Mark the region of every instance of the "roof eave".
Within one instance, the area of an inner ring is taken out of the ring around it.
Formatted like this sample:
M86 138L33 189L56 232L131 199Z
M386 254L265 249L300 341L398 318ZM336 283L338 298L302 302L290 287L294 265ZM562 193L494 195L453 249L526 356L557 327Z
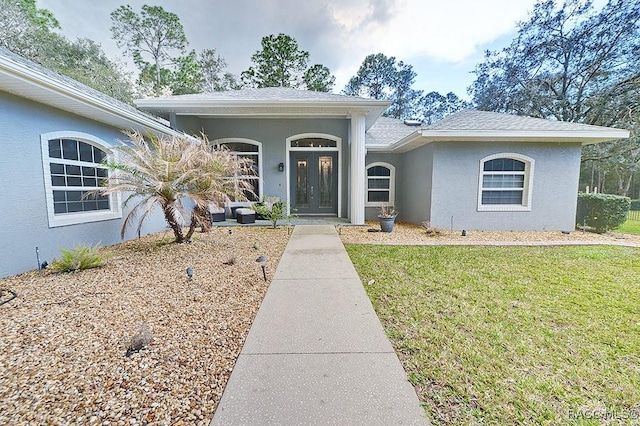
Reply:
M488 131L478 130L474 131L446 130L421 130L419 136L412 135L399 141L388 147L387 152L403 153L424 145L435 142L508 142L531 143L537 142L558 143L579 143L586 145L627 138L630 136L630 131L612 128L607 130L589 131L578 131L574 130L568 131Z
M86 114L85 117L100 122L122 128L121 123L124 121L134 129L160 134L178 136L184 135L151 118L136 114L127 110L105 102L101 99L62 82L52 79L47 76L8 58L0 56L0 72L12 78L20 84L36 87L42 91L41 96L34 95L26 98L77 114L77 111L71 111L45 98L44 94L48 92L56 95L90 107L95 110L95 114Z

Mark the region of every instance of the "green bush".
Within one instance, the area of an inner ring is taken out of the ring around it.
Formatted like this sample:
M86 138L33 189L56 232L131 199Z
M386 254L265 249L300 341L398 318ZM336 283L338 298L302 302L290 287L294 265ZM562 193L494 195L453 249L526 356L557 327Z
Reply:
M578 226L586 225L600 233L615 229L625 222L631 203L629 198L610 194L579 193L578 196L576 219Z
M631 200L630 209L631 210L636 211L640 211L640 199L635 199L637 200Z
M106 257L105 255L99 253L100 245L99 243L94 246L77 245L73 250L60 249L62 254L61 259L54 259L50 265L51 269L57 272L73 272L97 267L101 266Z
M265 196L263 201L259 203L255 203L253 207L259 218L270 221L274 229L276 228L278 220L288 218L286 211L286 204L277 197L273 197Z

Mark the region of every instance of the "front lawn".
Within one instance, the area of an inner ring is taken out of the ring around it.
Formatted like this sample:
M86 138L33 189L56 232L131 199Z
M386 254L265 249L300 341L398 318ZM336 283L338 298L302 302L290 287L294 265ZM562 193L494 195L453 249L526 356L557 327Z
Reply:
M640 235L640 221L636 220L626 220L620 227L615 230L618 232L629 234L635 234Z
M433 424L599 424L614 420L625 422L640 420L640 249L605 246L579 247L451 247L346 245L379 316Z

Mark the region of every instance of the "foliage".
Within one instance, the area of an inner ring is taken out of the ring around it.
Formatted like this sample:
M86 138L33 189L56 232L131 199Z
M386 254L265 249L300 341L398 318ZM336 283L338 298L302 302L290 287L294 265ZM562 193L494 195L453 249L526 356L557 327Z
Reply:
M451 92L444 95L434 91L425 95L420 101L422 116L422 121L427 124L431 124L444 118L449 115L461 110L471 108L471 104L459 98L458 96Z
M386 116L402 119L411 119L417 115L417 108L422 92L411 88L416 76L412 66L401 61L397 62L395 57L388 57L381 53L367 55L355 76L351 78L343 90L344 94L352 96L360 96L374 99L391 101L392 103L385 113Z
M252 194L252 188L248 180L232 179L233 176L249 176L253 174L252 160L236 156L222 147L216 150L212 150L206 138L195 139L186 137L158 137L150 134L146 139L139 132L129 132L128 136L131 141L113 149L118 154L115 160L111 160L106 163L112 171L109 176L107 187L98 191L105 194L122 192L128 195L124 204L135 203L122 225L121 234L123 238L126 229L133 220L139 217L137 232L140 232L144 220L149 216L156 206L160 207L168 224L174 233L175 241L179 243L190 242L195 228L208 220L208 208L210 203L221 205L232 197L236 200L246 200L246 194ZM182 228L189 221L188 233L184 234Z
M49 266L53 271L62 272L76 272L82 270L100 267L105 259L105 255L100 253L100 243L93 246L78 245L73 250L61 249L62 255L60 259L54 259Z
M398 212L393 204L384 204L379 207L378 217L387 218L391 218L397 216Z
M499 51L487 52L485 60L475 68L476 79L469 90L477 109L518 114L574 122L632 129L632 139L613 143L592 145L585 148L583 154L583 176L582 183L624 196L629 193L633 175L640 166L640 141L637 134L640 129L640 16L640 3L634 0L610 0L600 11L595 11L590 0L568 0L561 6L554 0L544 0L536 3L528 21L519 23L518 35L509 46Z
M126 53L131 54L134 61L141 70L153 70L153 88L156 94L159 94L162 88L162 70L177 60L176 53L185 53L187 39L182 25L176 14L166 11L160 6L143 5L139 15L128 5L123 5L111 13L112 24L111 28L112 36L119 47L124 48ZM145 57L150 57L151 62L146 61Z
M217 53L215 49L204 49L200 54L198 61L201 72L200 88L204 93L229 90L238 90L241 86L236 76L228 72L225 72L227 65L226 61Z
M260 88L273 87L307 88L306 89L326 92L331 90L335 79L330 73L329 69L322 65L318 64L308 67L310 53L300 49L296 40L288 35L281 33L276 36L271 35L263 37L261 43L262 49L256 52L251 56L251 60L254 65L241 73L242 82L247 86Z
M131 104L134 97L134 89L130 79L129 73L125 71L123 65L109 60L99 44L89 39L77 39L74 43L61 38L55 46L50 46L47 55L42 61L42 65L74 79L105 94L123 102Z
M579 193L578 198L576 220L578 225L586 224L588 226L594 228L596 232L605 232L617 228L625 222L630 206L630 198L611 194L589 193Z
M376 311L432 423L439 424L580 424L579 413L589 414L603 406L610 413L634 413L640 396L636 358L640 348L640 336L637 332L637 318L640 289L634 264L638 264L639 249L623 247L423 247L347 245L347 250L363 282Z
M308 90L320 92L330 92L335 84L335 78L326 66L319 64L315 64L306 70L303 77L304 84Z
M277 220L286 219L290 216L287 215L286 203L278 197L265 196L261 203L254 203L253 207L257 214L266 220L270 221L274 230L277 226Z
M55 32L61 28L52 13L44 9L38 9L34 0L0 0L0 46L56 72L63 74L121 101L130 103L133 98L133 87L123 67L107 58L100 45L88 39L79 39L73 42Z

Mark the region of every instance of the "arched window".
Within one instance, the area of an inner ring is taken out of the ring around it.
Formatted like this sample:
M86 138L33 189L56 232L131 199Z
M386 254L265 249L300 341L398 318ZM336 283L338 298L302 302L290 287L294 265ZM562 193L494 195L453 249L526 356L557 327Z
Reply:
M367 165L366 170L367 179L366 188L367 192L366 201L366 206L377 206L395 204L395 167L390 164L382 162L376 162Z
M480 168L478 206L478 211L527 211L531 210L533 174L535 160L523 155L511 153L493 154L480 160Z
M244 194L249 201L255 202L262 200L262 143L253 140L241 138L227 138L214 141L214 147L221 146L225 147L237 158L245 158L251 160L253 164L251 174L243 175L237 175L233 177L236 180L245 180L250 183L254 194L248 193ZM237 190L236 199L240 198L239 188Z
M41 135L42 154L49 224L52 227L112 219L121 217L121 208L118 196L88 195L88 192L98 190L105 184L109 174L109 169L101 163L107 156L108 145L103 141L91 135L78 132L54 132Z

